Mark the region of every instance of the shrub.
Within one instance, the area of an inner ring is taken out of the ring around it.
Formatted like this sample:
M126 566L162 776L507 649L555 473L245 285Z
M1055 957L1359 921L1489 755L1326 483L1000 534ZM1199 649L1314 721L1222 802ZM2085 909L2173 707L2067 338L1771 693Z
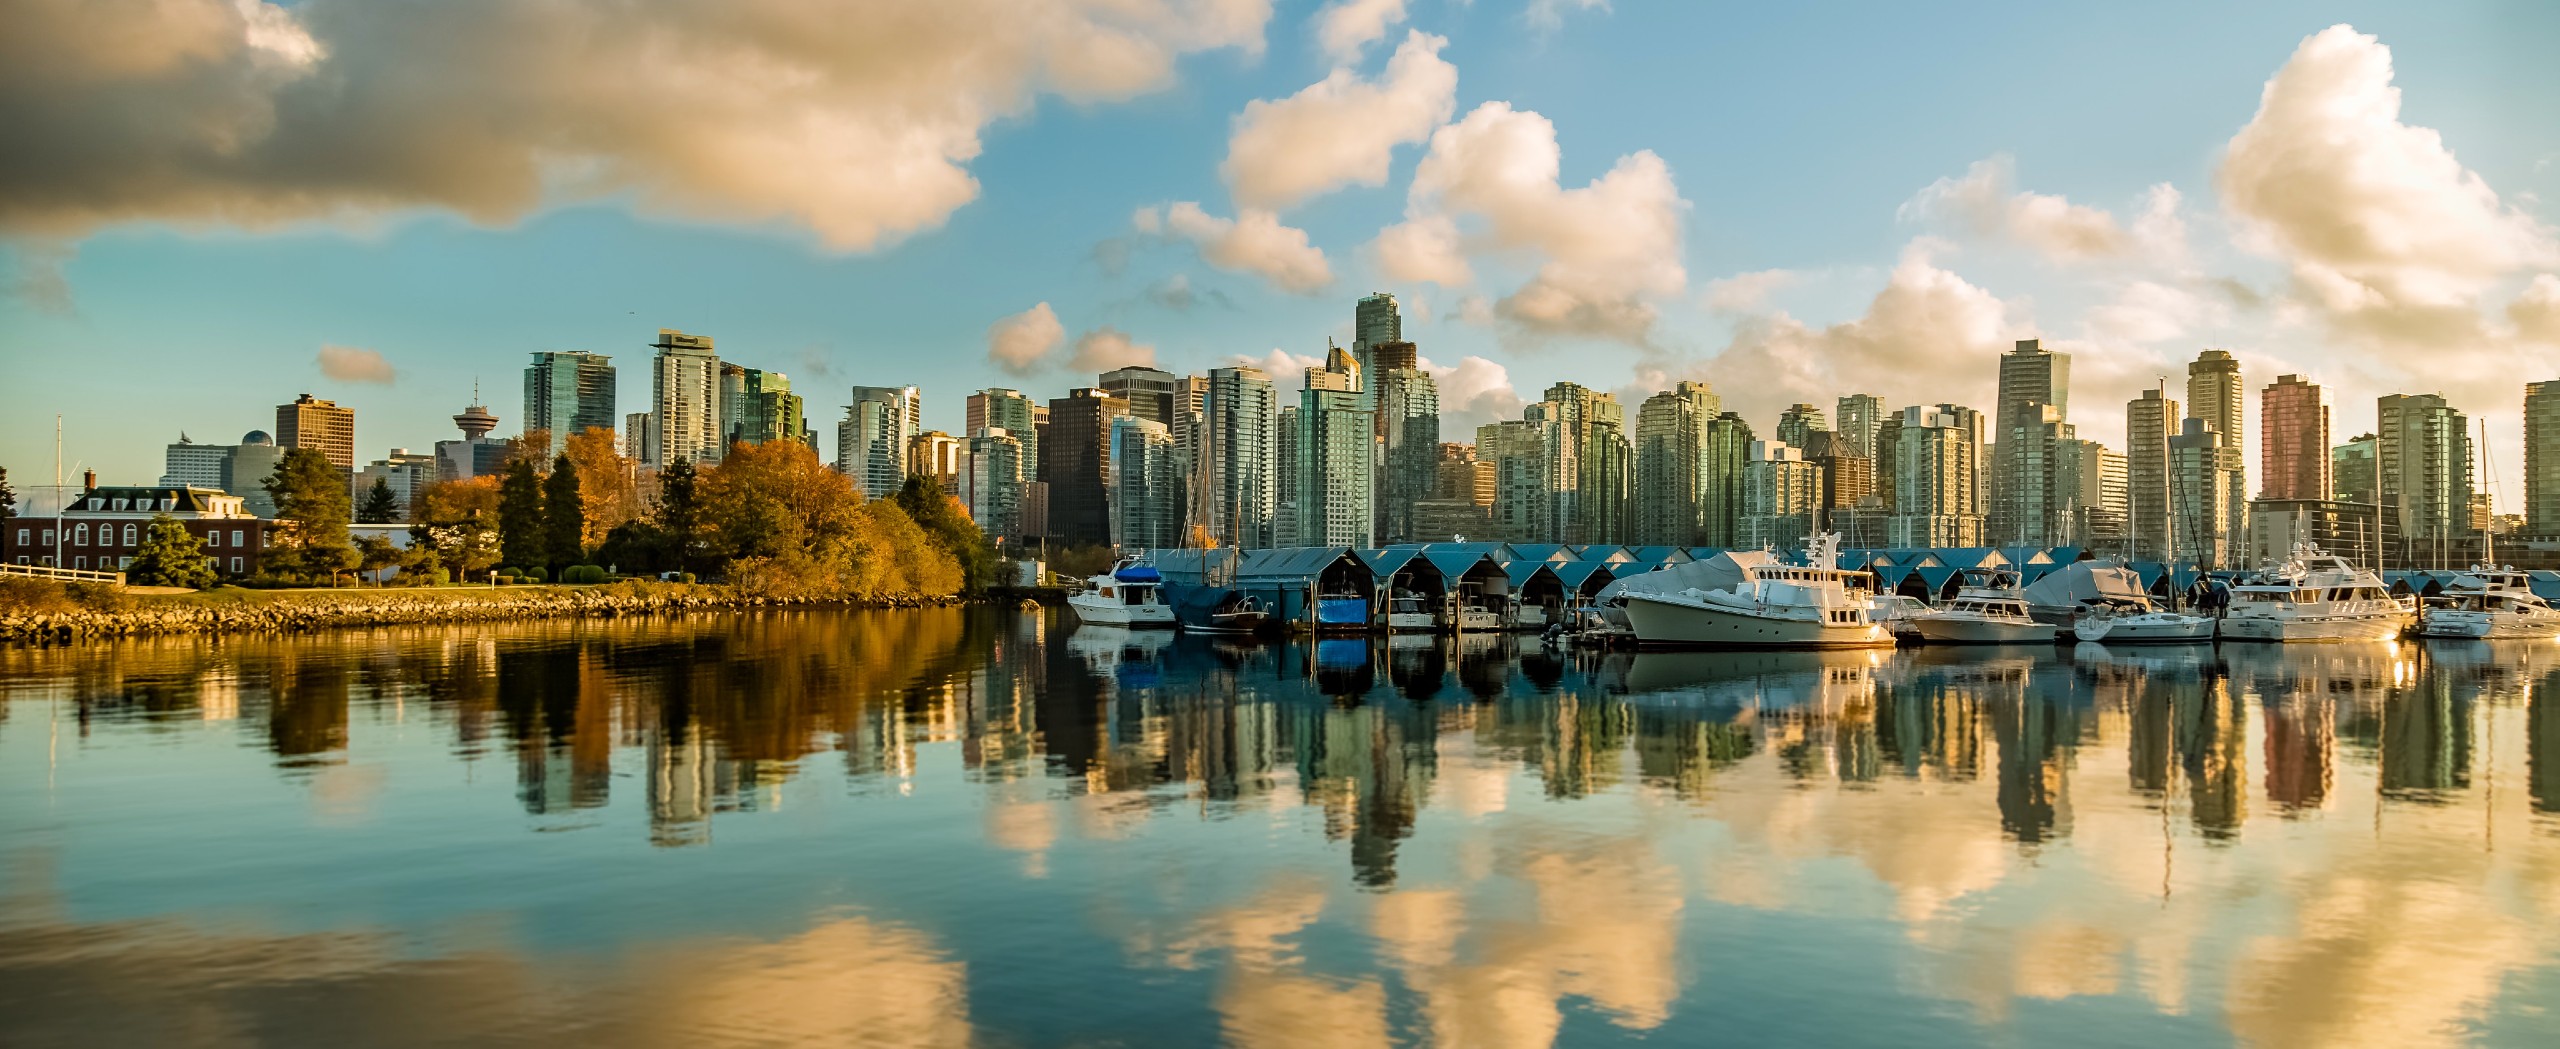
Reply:
M534 583L541 583L547 580L547 570L539 565L527 570L525 574L527 581Z
M567 584L579 584L583 585L603 583L607 580L606 571L600 566L589 564L571 565L563 570L560 581Z
M678 582L685 584L694 584L697 580L695 573L687 572L679 574Z
M0 577L0 614L17 615L51 614L71 611L76 607L62 584L48 580L18 576Z
M109 612L122 610L130 604L130 598L115 585L106 583L73 582L62 584L71 602L83 609L92 611Z

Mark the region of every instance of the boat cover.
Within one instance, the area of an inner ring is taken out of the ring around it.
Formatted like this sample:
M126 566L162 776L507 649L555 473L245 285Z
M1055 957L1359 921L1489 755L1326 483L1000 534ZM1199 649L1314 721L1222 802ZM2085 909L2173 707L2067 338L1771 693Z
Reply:
M1129 565L1118 568L1112 575L1118 581L1132 583L1158 583L1163 580L1157 568L1151 565Z
M2048 573L2023 589L2020 594L2032 607L2054 609L2075 609L2091 601L2120 601L2148 605L2149 596L2139 574L2110 559L2074 562Z
M1778 564L1780 560L1766 551L1747 550L1721 552L1700 560L1672 565L1655 571L1639 573L1612 581L1595 596L1603 603L1626 592L1675 593L1694 588L1708 591L1733 590L1743 582L1747 568Z

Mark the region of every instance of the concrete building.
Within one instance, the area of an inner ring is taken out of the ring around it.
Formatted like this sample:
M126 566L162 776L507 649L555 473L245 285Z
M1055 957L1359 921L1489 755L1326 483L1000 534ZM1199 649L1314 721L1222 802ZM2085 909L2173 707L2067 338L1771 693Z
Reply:
M1278 499L1278 404L1275 386L1265 373L1249 366L1212 369L1202 400L1197 475L1200 507L1195 517L1220 546L1242 549L1266 548L1276 543L1275 516Z
M458 440L439 441L434 445L438 480L453 481L494 474L501 470L514 445L511 440L493 440L488 436L501 421L483 405L473 404L451 418L463 436Z
M524 375L524 423L527 429L548 431L551 444L544 454L548 458L564 452L568 438L591 428L614 429L617 419L617 375L607 356L584 351L535 351Z
M910 438L907 445L906 472L909 477L925 476L943 493L958 495L966 445L964 440L940 431L924 431Z
M1549 446L1555 440L1556 425L1539 420L1499 421L1478 427L1475 454L1492 468L1494 495L1489 510L1489 540L1507 542L1553 542L1553 486L1548 472L1554 460Z
M1434 468L1434 480L1431 495L1417 502L1414 512L1417 542L1449 542L1460 536L1477 539L1491 536L1491 513L1495 490L1494 464L1478 458L1474 444L1442 442Z
M2169 466L2169 441L2179 430L2179 403L2156 388L2127 403L2128 535L2133 558L2155 560L2167 558L2172 539Z
M2331 471L2333 495L2340 502L2372 504L2378 500L2379 478L2377 460L2380 439L2376 434L2368 433L2331 448Z
M1838 448L1837 454L1861 456L1872 460L1877 457L1876 441L1879 429L1889 413L1881 397L1868 394L1853 394L1837 398L1833 429L1842 435L1847 444Z
M1043 458L1038 474L1047 482L1047 533L1054 542L1070 545L1106 545L1111 543L1111 441L1113 421L1129 415L1128 402L1095 388L1077 388L1049 403L1049 429L1039 447Z
M389 488L395 501L396 515L393 522L405 522L419 492L439 480L437 455L413 453L404 448L392 448L385 458L373 461L350 477L351 507L360 512L368 494L378 480Z
M235 446L194 443L183 431L179 441L165 446L164 471L159 483L165 486L202 488L229 491L228 471Z
M1848 436L1837 431L1817 430L1811 433L1807 444L1801 451L1804 458L1819 470L1822 486L1814 529L1828 531L1835 516L1867 506L1881 511L1881 503L1874 498L1875 472L1873 459L1856 453Z
M2204 349L2189 366L2187 388L2187 415L2208 421L2223 438L2221 476L2226 483L2238 486L2221 502L2225 518L2217 527L2226 538L2225 556L2236 555L2247 534L2248 487L2246 483L2246 449L2243 419L2245 388L2239 364L2227 350Z
M2560 380L2527 383L2523 408L2524 446L2524 533L2537 538L2560 539Z
M1274 473L1274 507L1272 519L1272 545L1282 547L1299 546L1299 526L1302 476L1298 468L1300 443L1303 436L1299 420L1301 410L1294 402L1282 407L1277 414L1273 441Z
M2170 440L2169 454L2171 542L2166 554L2169 559L2189 561L2207 569L2234 568L2235 544L2247 534L2228 531L2233 517L2229 504L2241 494L2243 481L2230 466L2223 436L2208 419L2191 416L2183 421L2181 432Z
M1895 495L1888 527L1891 547L1971 547L1984 545L1983 420L1980 411L1942 403L1935 406L1909 406L1901 411L1892 442Z
M1988 541L1995 545L2018 543L2043 546L2054 525L2055 494L2051 485L2052 441L2074 436L2057 427L2068 422L2069 355L2041 347L2039 339L2018 340L2011 351L2000 357L1989 472Z
M986 429L1002 429L1020 444L1027 474L1036 473L1038 460L1038 442L1037 427L1047 409L1019 391L1007 388L988 388L968 395L966 401L965 432L974 435Z
M1098 386L1105 394L1128 401L1130 416L1164 425L1169 432L1178 419L1178 378L1172 373L1148 366L1130 366L1103 373L1099 376Z
M623 456L637 462L645 462L649 449L653 446L650 427L652 416L649 412L627 413L624 418L620 451Z
M653 361L650 445L643 464L660 469L681 458L698 464L719 462L725 449L726 425L721 416L720 362L711 337L690 335L671 329L660 329L658 341L649 345L657 351Z
M1355 389L1360 395L1360 408L1375 409L1375 391L1370 379L1380 371L1376 359L1376 348L1387 343L1402 342L1400 310L1394 295L1383 292L1373 292L1356 303L1351 357L1358 366L1357 375L1362 379ZM1418 363L1407 363L1406 367L1418 367Z
M1820 468L1803 457L1801 450L1780 441L1752 441L1743 473L1743 504L1739 528L1739 547L1791 551L1799 547L1818 525L1822 484Z
M991 540L999 543L1020 537L1020 515L1025 479L1020 441L1000 428L982 428L965 441L958 496L974 521Z
M271 519L277 515L278 508L263 483L273 475L280 464L285 450L266 432L253 430L244 434L239 445L235 446L226 468L222 490L243 499L243 509L254 517Z
M1126 414L1111 421L1111 532L1113 544L1122 552L1180 547L1179 484L1174 444L1169 430L1162 423Z
M868 500L892 497L904 484L908 471L908 445L921 430L921 390L913 385L896 387L851 386L850 403L837 431L837 469L853 480L855 486Z
M2068 531L2059 545L2073 545L2118 556L2124 555L2129 508L2128 467L2126 457L2095 441L2077 438L2059 444L2056 459L2056 488L2061 494Z
M793 392L787 375L723 362L720 366L721 384L721 408L727 443L761 444L778 441L800 442L815 451L814 434L806 422L803 398Z
M2262 389L2260 410L2262 466L2261 500L2328 500L2334 493L2329 409L2322 386L2305 381L2301 376L2287 374Z
M2373 566L2379 553L2376 507L2369 502L2353 503L2332 499L2275 500L2262 498L2253 505L2246 540L2236 558L2236 565L2243 568L2279 562L2289 556L2296 541L2311 541L2325 552L2344 557L2360 565Z
M1627 486L1633 463L1633 451L1624 433L1623 410L1613 396L1568 382L1550 386L1543 399L1524 408L1524 419L1553 425L1546 475L1550 486L1550 527L1541 542L1612 543L1624 540Z
M1325 369L1308 369L1297 412L1298 433L1297 447L1298 545L1375 546L1374 471L1375 413L1361 409L1356 366L1337 348Z
M2448 405L2440 394L2386 395L2378 399L2376 474L2385 534L2397 537L2396 549L2386 551L2386 567L2457 567L2464 555L2476 556L2477 546L2468 540L2474 485L2473 444L2466 415Z
M1755 441L1755 433L1739 412L1721 412L1709 425L1700 484L1700 545L1731 548L1742 544L1741 521L1746 504L1745 475L1751 446Z
M1775 432L1777 441L1800 451L1808 444L1812 433L1829 430L1829 425L1824 410L1814 404L1798 402L1782 411Z
M1680 381L1671 389L1648 397L1639 408L1634 445L1634 476L1631 484L1630 541L1642 545L1699 546L1706 531L1704 519L1709 433L1722 411L1722 401L1707 383Z
M1421 541L1414 515L1415 503L1433 495L1440 447L1440 418L1437 386L1432 374L1406 366L1382 369L1374 382L1379 448L1375 501L1377 516L1376 534L1383 543ZM1393 343L1374 348L1382 357L1396 346L1409 344Z
M356 465L354 446L355 416L353 410L305 393L291 403L277 407L276 443L285 450L310 449L320 452L333 466L352 471Z

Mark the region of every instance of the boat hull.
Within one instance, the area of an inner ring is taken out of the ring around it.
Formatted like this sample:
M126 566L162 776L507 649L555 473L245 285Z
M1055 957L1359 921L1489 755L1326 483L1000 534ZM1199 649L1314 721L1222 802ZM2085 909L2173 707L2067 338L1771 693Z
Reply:
M2384 641L2397 639L2409 627L2409 613L2375 612L2316 617L2228 616L2219 621L2219 635L2223 640L2252 642L2305 643Z
M1921 615L1908 621L1923 643L1934 644L2052 644L2058 639L2058 627L2046 623L1967 618L1947 618Z
M1152 603L1133 605L1097 595L1078 594L1068 597L1068 605L1081 623L1139 629L1173 628L1177 624L1173 609L1168 605Z
M2116 618L2085 619L2073 626L2073 635L2078 641L2111 644L2181 644L2206 643L2214 640L2216 621L2207 617L2142 615Z
M2417 632L2420 637L2454 640L2548 640L2560 638L2560 616L2504 614L2474 611L2435 611L2421 618Z
M1437 631L1437 618L1429 612L1390 612L1386 618L1388 631L1395 633L1425 633Z
M1870 623L1844 624L1762 616L1669 596L1630 594L1623 610L1639 646L1672 647L1843 649L1891 647L1893 638L1881 625Z

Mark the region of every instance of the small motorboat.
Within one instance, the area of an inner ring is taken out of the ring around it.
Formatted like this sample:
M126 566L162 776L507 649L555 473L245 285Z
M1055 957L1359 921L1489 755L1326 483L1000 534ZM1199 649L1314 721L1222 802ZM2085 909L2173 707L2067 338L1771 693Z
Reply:
M1910 621L1924 642L1936 644L2051 644L2058 639L2059 627L2034 619L2021 593L2015 573L1969 569L1958 595L1945 605L1913 616Z
M1261 633L1273 624L1272 614L1254 596L1231 592L1225 600L1197 620L1185 619L1181 627L1185 632L1216 636L1248 636Z
M1422 594L1411 591L1400 591L1390 597L1386 626L1391 633L1427 633L1437 629L1437 617Z
M2117 644L2139 644L2204 643L2214 640L2216 620L2210 617L2191 615L2144 606L2120 603L2108 603L2088 607L2073 623L2072 634L2078 641Z

